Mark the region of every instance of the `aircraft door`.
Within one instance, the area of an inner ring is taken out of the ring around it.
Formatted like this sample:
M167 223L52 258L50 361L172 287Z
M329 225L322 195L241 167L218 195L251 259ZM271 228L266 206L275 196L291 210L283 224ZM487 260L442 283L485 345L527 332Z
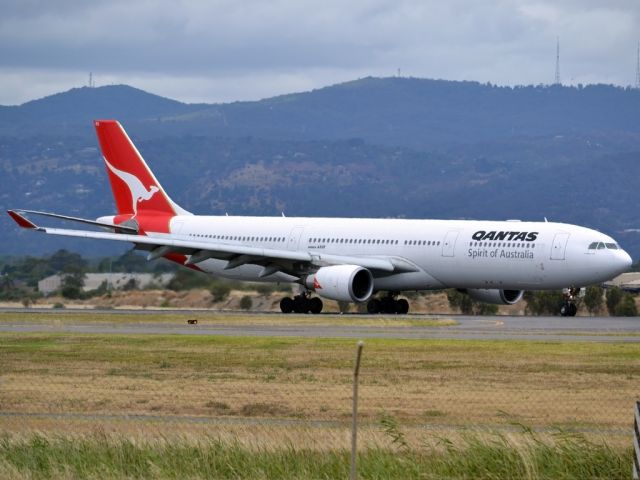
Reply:
M442 253L442 257L453 257L454 253L455 245L460 232L457 230L453 231L450 231L447 233L443 242Z
M295 226L291 231L288 238L287 247L288 250L293 250L293 251L297 250L299 246L299 242L303 232L305 226Z
M565 260L565 253L568 239L570 235L569 233L559 233L555 235L552 246L550 260Z

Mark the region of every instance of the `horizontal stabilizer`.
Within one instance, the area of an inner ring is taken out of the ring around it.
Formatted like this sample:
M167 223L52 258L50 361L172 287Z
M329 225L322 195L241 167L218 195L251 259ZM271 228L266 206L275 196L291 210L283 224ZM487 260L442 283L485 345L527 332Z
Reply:
M47 212L35 211L29 210L17 209L15 210L9 210L8 213L22 228L27 228L34 229L38 228L37 226L21 214L27 214L38 215L53 218L81 223L100 227L107 228L121 232L132 233L138 233L138 230L134 227L122 225L115 225L98 221L63 215Z
M8 210L7 212L11 217L21 228L34 229L38 229L38 226L20 214L16 211L12 210Z

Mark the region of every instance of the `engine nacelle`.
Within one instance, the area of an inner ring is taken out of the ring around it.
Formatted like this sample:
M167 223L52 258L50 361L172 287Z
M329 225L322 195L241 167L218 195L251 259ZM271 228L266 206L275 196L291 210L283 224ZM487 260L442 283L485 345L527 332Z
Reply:
M320 268L315 274L308 276L305 280L305 285L310 289L314 290L319 296L330 299L339 301L356 302L360 303L368 300L372 296L374 285L373 277L370 271L362 267L354 265L337 265Z
M513 305L522 299L524 292L523 290L510 290L488 289L468 289L464 291L473 299L485 303L503 305Z

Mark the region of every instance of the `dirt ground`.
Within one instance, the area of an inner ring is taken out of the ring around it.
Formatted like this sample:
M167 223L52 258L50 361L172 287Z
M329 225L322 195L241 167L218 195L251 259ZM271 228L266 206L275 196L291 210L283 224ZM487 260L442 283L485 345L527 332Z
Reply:
M231 310L240 311L240 301L245 295L251 298L251 311L278 312L280 299L287 294L278 292L265 295L255 291L231 291L227 299L215 303L211 293L205 289L195 289L186 291L154 290L115 291L109 296L96 297L85 300L71 300L58 296L52 296L37 300L33 306L45 308L53 308L55 304L62 305L66 308L109 308L154 309L158 308ZM435 292L409 295L410 313L439 314L449 315L459 312L451 308L444 292ZM526 302L522 301L512 306L499 306L499 315L523 315L526 307ZM324 306L323 312L340 312L337 302L330 300L323 300ZM0 302L0 307L23 307L22 302ZM358 305L349 305L349 311L357 311Z

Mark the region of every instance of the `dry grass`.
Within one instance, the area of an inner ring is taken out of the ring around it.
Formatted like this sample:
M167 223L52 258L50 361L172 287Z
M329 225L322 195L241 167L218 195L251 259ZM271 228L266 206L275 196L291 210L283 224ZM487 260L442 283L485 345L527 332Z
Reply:
M176 432L183 435L215 434L238 440L245 445L266 443L304 445L313 448L348 445L348 422L350 417L351 375L355 341L338 339L280 338L247 338L175 335L90 335L53 333L49 334L1 334L0 339L0 430L19 432L28 430L90 432L98 426L129 434L162 435ZM519 423L541 428L580 428L594 435L610 435L612 429L624 432L632 424L632 406L639 393L640 344L430 340L368 340L365 346L361 375L360 411L365 427L362 443L377 446L389 440L380 435L379 420L384 411L398 420L408 436L418 443L423 436L463 426L502 428ZM125 416L144 416L127 422Z

